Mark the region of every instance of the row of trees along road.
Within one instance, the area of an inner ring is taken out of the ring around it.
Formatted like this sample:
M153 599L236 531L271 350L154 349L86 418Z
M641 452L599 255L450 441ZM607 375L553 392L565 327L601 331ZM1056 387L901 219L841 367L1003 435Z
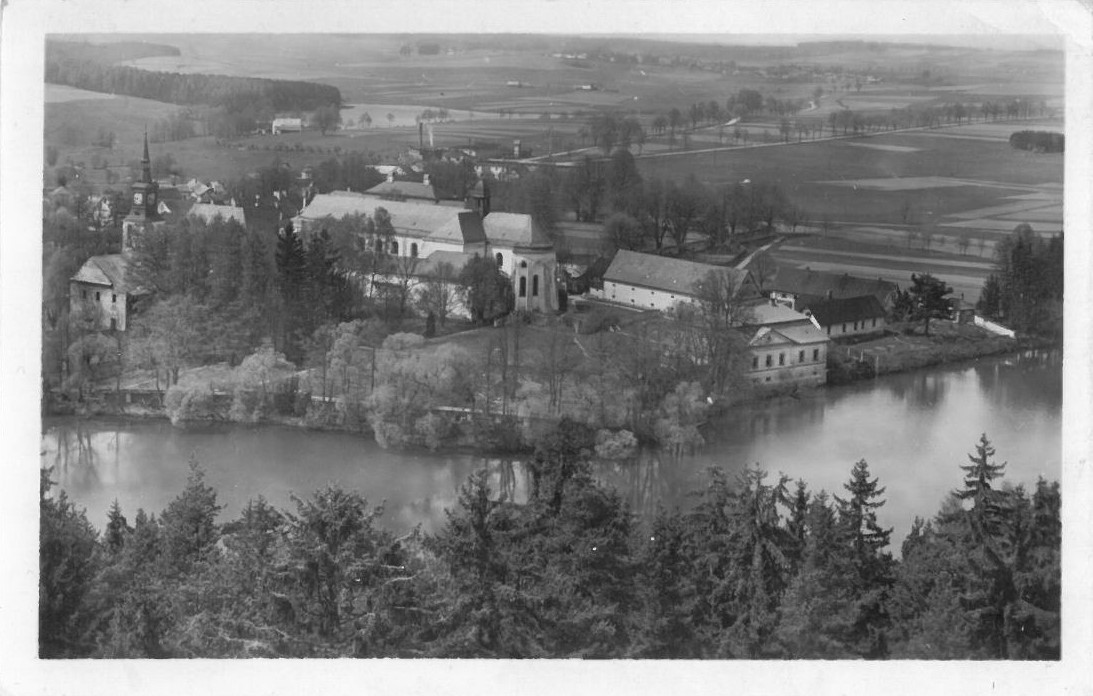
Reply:
M894 559L890 530L879 525L876 514L890 494L862 460L852 466L843 488L833 494L747 467L734 479L714 468L686 511L661 510L652 521L635 520L621 496L592 477L589 455L597 446L591 429L566 420L541 438L527 466L531 481L526 504L492 491L486 470L470 475L438 532L397 535L382 525L383 508L334 485L294 500L292 511L277 509L258 496L234 519L220 521L221 504L195 461L185 488L157 517L139 509L131 520L115 501L102 532L41 472L39 652L45 658L411 657L772 658L1058 659L1060 655L1060 493L1058 484L1039 480L1032 491L1000 484L1004 470L985 434L962 467L963 480L930 521L917 519Z
M568 208L576 220L585 222L604 221L606 235L614 248L665 250L670 243L680 250L697 234L703 234L707 248L715 248L729 243L736 234L771 228L778 221L793 229L808 223L808 213L791 203L777 184L747 181L710 187L691 176L681 182L656 178L645 179L639 172L632 153L620 147L606 161L587 156L565 173L545 168L529 173L514 181L489 183L499 209L530 214L547 230L555 229L559 209Z

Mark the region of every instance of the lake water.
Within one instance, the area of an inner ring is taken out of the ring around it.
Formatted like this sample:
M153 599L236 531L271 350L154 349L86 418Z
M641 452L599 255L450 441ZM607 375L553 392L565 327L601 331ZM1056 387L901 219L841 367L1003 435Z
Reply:
M916 516L932 517L946 493L962 483L959 469L984 431L997 449L997 461L1008 461L1006 480L1033 486L1038 476L1061 478L1061 352L1030 353L917 371L844 387L817 390L798 399L786 398L741 408L708 428L709 444L696 454L679 460L646 451L633 462L597 465L599 478L621 490L637 513L650 515L658 505L687 505L687 492L702 487L709 465L734 471L754 462L773 472L804 479L812 489L840 493L854 463L863 457L886 490L887 504L878 511L882 524L894 527L893 544L896 550ZM53 476L101 530L115 497L131 521L138 507L158 514L184 487L191 455L201 463L224 508L222 519L234 518L249 499L262 495L277 506L292 507L291 495L305 496L331 482L358 490L372 503L386 502L383 524L401 531L420 523L427 529L438 529L462 482L478 467L489 467L494 487L519 500L526 497L527 477L521 463L466 454L437 454L385 451L363 435L317 432L278 426L217 425L176 428L164 421L57 418L43 422L41 465L55 467Z

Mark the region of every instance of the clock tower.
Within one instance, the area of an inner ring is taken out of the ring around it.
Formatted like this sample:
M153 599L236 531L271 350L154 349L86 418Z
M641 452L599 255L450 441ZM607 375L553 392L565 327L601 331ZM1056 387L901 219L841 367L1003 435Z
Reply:
M127 251L131 248L135 234L138 234L145 229L165 223L158 212L159 194L158 185L152 178L147 133L144 134L142 169L141 179L131 185L131 211L124 219L122 223L122 239L123 251Z

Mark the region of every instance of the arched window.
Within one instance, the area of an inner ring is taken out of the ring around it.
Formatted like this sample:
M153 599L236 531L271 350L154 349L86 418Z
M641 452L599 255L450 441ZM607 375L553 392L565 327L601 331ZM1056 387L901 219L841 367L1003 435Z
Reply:
M391 251L389 252L393 255L397 255L398 253L398 245L397 241L392 240L390 246Z
M417 258L418 256L418 247L417 243L412 243L411 246L411 251L410 249L411 257Z
M526 297L527 293L527 277L520 277L519 288L519 297Z
M539 294L539 277L537 274L532 277L532 296L536 298Z
M503 265L503 254L499 252L496 255L496 264L500 269Z

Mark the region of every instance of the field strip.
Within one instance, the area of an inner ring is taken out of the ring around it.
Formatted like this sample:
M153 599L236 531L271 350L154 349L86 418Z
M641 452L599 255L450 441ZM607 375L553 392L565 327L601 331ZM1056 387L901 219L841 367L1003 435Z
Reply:
M933 273L931 264L921 264L903 269L890 267L846 265L837 263L830 263L806 259L796 261L799 268L807 268L811 270L838 273L844 273L863 278L879 278L893 282L903 286L909 285L911 273L929 272L951 284L958 284L966 288L980 288L984 281L984 276L956 274L945 271Z
M1001 220L979 219L949 223L940 223L940 227L964 229L973 229L1003 231L1008 232L1013 230L1016 225L1014 220ZM1038 230L1038 232L1045 233L1053 231L1059 231L1063 228L1061 221L1057 227L1053 227L1048 230Z
M786 253L803 253L811 255L821 255L837 257L846 257L875 260L886 262L904 262L914 264L957 267L990 271L994 269L994 263L937 259L930 257L904 256L819 249L813 247L795 246L785 245L779 248Z
M1052 207L1052 208L1024 211L1017 213L1000 216L999 217L1003 219L1021 222L1037 222L1062 224L1064 219L1064 212L1061 207Z
M918 152L922 150L921 148L917 148L905 146L870 143L856 142L846 142L847 145L855 147L861 147L885 151L896 152Z
M1006 216L1027 211L1041 210L1057 207L1053 205L1044 206L1042 201L1032 201L1007 204L948 214L946 217L954 218L963 220L980 218L984 218Z

